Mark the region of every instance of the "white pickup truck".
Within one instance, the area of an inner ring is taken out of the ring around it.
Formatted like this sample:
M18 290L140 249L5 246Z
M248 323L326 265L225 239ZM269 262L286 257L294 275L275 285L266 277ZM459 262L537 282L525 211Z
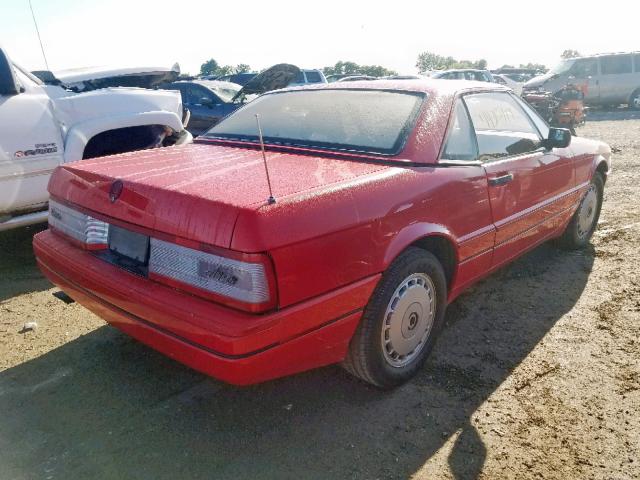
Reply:
M0 231L45 221L47 217L47 184L52 171L62 163L145 148L189 143L193 138L185 129L188 116L183 111L180 92L119 87L76 93L60 86L47 85L30 73L11 61L0 47Z

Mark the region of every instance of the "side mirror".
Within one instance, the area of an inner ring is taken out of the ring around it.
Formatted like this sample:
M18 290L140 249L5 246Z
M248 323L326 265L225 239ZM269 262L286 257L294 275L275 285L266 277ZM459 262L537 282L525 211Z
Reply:
M546 149L561 148L565 148L569 146L571 142L571 133L569 129L561 128L557 128L551 127L549 130L549 134L547 139L543 141L543 144Z
M20 88L15 75L11 62L2 49L0 49L0 95L15 95L20 93Z

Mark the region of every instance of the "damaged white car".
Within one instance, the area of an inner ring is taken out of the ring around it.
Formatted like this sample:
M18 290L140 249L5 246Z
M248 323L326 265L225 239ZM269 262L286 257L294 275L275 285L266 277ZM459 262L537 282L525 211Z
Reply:
M67 162L148 148L176 145L192 142L192 136L185 129L190 114L183 107L179 92L126 87L87 89L81 93L71 91L63 85L46 84L38 78L10 61L5 52L0 47L0 231L46 221L48 196L47 185L50 175L58 165Z

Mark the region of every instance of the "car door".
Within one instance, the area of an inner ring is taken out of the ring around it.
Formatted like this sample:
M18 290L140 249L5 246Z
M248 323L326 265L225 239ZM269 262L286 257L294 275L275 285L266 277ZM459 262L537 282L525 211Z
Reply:
M548 128L539 117L533 118L534 112L508 91L465 94L464 99L472 121L478 144L478 157L484 167L487 177L489 197L496 234L492 265L497 266L503 264L547 238L559 228L558 224L563 214L570 210L575 202L575 181L574 166L568 149L546 150L542 145L543 134L548 136Z
M189 125L191 132L195 135L199 135L205 132L211 124L210 113L210 108L206 105L203 104L203 100L204 94L202 90L199 86L192 84L185 84L183 94L184 103L191 112L191 116Z
M37 80L16 69L16 77L22 90L17 94L0 94L0 180L0 223L6 215L23 211L35 210L45 206L48 199L47 186L50 175L56 166L62 163L63 155L63 143L60 125L54 115L54 111L51 101Z

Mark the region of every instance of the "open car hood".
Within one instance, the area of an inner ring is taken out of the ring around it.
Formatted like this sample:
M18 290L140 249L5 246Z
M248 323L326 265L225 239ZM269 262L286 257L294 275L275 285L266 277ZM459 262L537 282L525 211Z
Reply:
M234 97L232 101L247 95L260 94L273 90L284 88L297 77L301 70L296 65L284 64L277 64L267 69L256 76L249 81L244 86Z
M180 66L176 63L171 67L142 67L120 68L93 67L64 70L52 72L44 70L31 72L46 84L60 86L76 92L82 92L111 87L130 87L153 88L161 84L175 81L180 74Z

